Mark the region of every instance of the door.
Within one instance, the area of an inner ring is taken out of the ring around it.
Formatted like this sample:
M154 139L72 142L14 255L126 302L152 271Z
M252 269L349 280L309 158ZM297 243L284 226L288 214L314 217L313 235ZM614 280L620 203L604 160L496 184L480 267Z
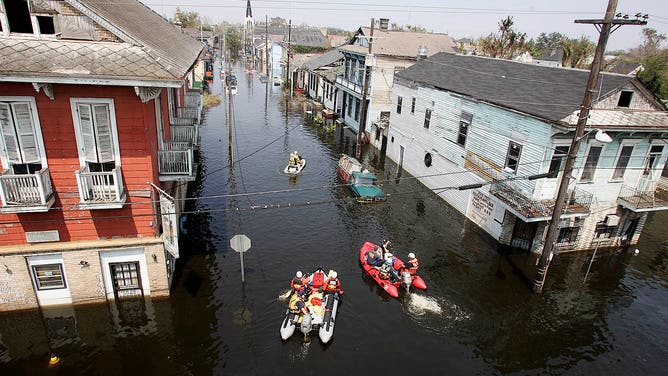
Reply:
M109 265L114 291L114 295L116 299L133 298L137 298L143 296L139 266L139 262L131 261L133 262L128 262L110 263Z
M537 229L537 222L532 222L528 223L517 219L513 231L513 235L511 241L511 247L524 251L530 251Z

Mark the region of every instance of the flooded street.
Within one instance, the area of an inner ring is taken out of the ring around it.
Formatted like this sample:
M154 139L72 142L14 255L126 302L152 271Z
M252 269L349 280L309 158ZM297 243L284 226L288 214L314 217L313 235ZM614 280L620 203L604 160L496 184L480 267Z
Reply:
M433 375L452 374L663 374L668 361L668 242L665 230L668 212L654 213L643 232L637 256L632 250L586 252L558 255L552 263L543 295L533 295L521 270L530 269L533 261L526 255L502 255L491 238L413 178L397 171L396 164L369 147L361 158L377 172L389 197L385 203L367 206L356 203L335 173L339 153L355 154L355 136L341 127L330 133L312 122L308 101L287 101L280 88L261 83L256 76L247 74L237 64L238 92L230 102L224 95L217 70L212 90L224 98L220 105L208 111L201 131L200 175L188 197L186 220L172 293L169 299L0 314L0 375L47 374L273 375L291 372L308 375L380 373ZM308 273L318 267L337 270L344 292L332 343L323 346L315 335L306 343L299 332L283 343L278 333L287 302L279 300L297 269ZM362 274L358 260L359 248L366 240L378 243L389 238L400 258L414 251L420 260L420 271L429 289L393 300ZM239 255L230 249L229 238L240 233L252 239L252 247L244 256L246 283L242 285ZM294 179L282 173L290 153L296 149L308 161L303 173ZM61 358L59 366L49 368L48 362L52 351Z

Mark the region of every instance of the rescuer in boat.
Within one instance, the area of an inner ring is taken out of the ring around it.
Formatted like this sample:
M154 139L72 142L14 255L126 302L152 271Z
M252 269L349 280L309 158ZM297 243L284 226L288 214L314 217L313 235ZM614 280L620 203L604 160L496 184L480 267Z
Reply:
M300 165L302 160L301 156L299 155L297 151L294 151L290 156L289 165L293 167L296 167Z
M418 260L413 252L408 253L408 261L405 263L404 268L405 271L409 272L410 275L416 275L419 267L419 264Z
M337 293L341 296L343 294L343 290L340 289L340 281L338 278L337 272L332 270L329 273L328 278L325 282L323 289L325 293Z
M385 255L390 252L391 244L390 240L385 240L382 242L382 246L376 246L373 250L369 250L366 254L366 259L368 264L380 268L384 264L385 260Z
M388 252L385 255L385 261L381 268L381 274L386 275L390 282L395 282L400 280L397 268L395 264L399 261L394 257L392 253Z
M302 272L301 271L297 271L294 278L292 279L290 283L291 287L294 291L298 292L304 289L306 285L307 281L306 281Z
M309 313L308 307L306 305L303 290L295 294L293 294L290 300L289 304L289 308L291 312L299 314L303 314L305 315Z

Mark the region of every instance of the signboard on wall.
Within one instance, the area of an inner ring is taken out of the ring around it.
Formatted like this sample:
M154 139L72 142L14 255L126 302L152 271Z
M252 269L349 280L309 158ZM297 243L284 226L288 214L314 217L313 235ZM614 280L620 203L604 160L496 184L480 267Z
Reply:
M56 241L60 241L59 234L59 230L50 230L48 231L37 231L25 232L26 237L26 241L29 243L49 242Z
M178 227L177 214L173 198L166 194L160 192L160 207L162 223L162 236L165 248L174 258L179 258L179 252L178 235L179 237Z

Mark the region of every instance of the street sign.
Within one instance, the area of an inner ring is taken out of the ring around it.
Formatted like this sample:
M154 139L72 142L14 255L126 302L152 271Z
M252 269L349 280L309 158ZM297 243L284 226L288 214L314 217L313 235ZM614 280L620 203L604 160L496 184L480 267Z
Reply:
M243 257L243 253L251 248L251 239L245 235L241 234L237 234L230 239L230 245L232 249L239 253L240 257L241 269L241 275L242 283L245 282L244 269Z
M233 250L240 253L246 252L247 250L251 248L251 239L247 237L248 236L241 234L240 234L233 236L230 240L230 245Z

